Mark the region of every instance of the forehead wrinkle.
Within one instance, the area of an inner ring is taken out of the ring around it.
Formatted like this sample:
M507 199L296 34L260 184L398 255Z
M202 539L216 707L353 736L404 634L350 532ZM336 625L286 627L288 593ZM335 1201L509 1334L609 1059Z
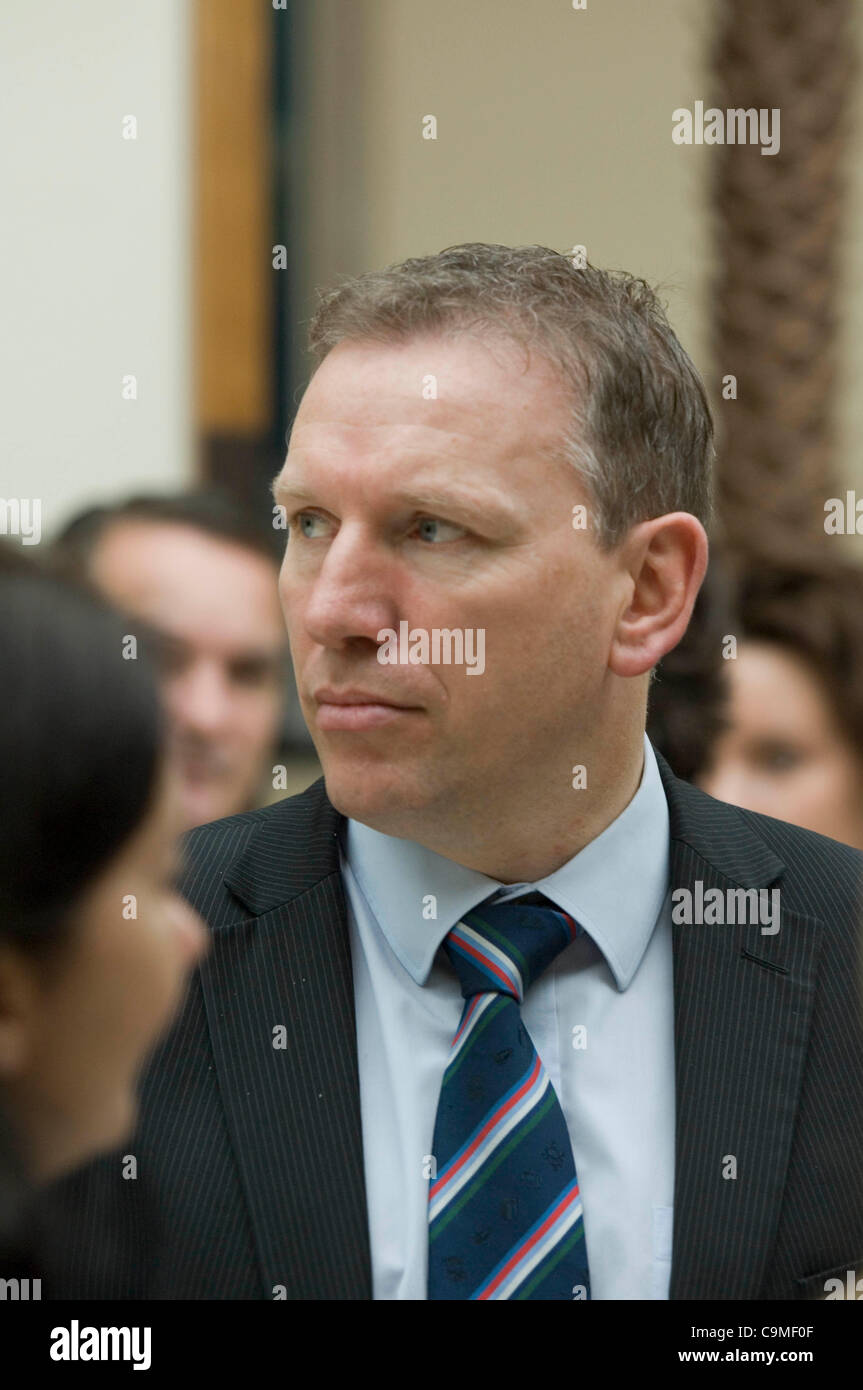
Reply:
M335 435L359 435L384 431L394 436L432 431L436 434L500 439L517 438L526 427L536 431L537 412L541 421L549 419L549 403L542 396L543 381L531 382L530 390L510 381L472 381L469 391L459 379L454 391L445 391L437 397L419 402L413 373L410 388L392 394L385 386L378 390L349 381L343 391L336 393L335 387L321 400L308 395L301 403L291 431L290 442L307 430L331 432ZM502 409L502 396L508 409Z
M395 440L394 447L411 448L411 441L430 432L436 438L474 440L479 436L487 438L489 433L484 421L477 422L476 430L464 430L430 420L395 421L391 420L362 423L339 420L311 420L304 423L297 423L291 433L288 457L298 449L304 452L314 452L315 446L304 445L298 438L304 433L311 432L325 437L327 450L352 450L358 447L356 439L341 436L372 435L365 448L379 448L374 436L382 432ZM418 443L414 448L429 448L427 444ZM364 442L361 437L358 445L362 448Z
M445 511L455 506L488 515L492 511L515 519L524 503L514 503L506 489L507 477L489 481L471 474L477 461L463 452L428 458L424 450L401 451L373 477L366 477L362 482L369 484L377 482L387 486L386 500L418 509ZM304 474L302 455L304 451L300 448L296 471L290 468L290 459L274 484L274 496L289 496L296 500L314 501L318 493ZM403 461L407 451L422 455L420 462L412 466L410 476L404 480L392 476L394 466ZM440 464L461 465L462 475L450 483L446 477L440 478ZM506 463L524 456L513 451L497 462Z
M322 429L361 437L362 431L386 431L395 438L402 431L431 430L494 443L503 450L521 442L523 452L554 444L552 436L564 428L569 410L558 371L541 356L526 363L507 334L500 344L485 339L450 342L433 335L420 335L403 346L341 342L316 369L296 415L290 439L308 429ZM419 375L431 372L441 384L439 396L419 402L418 396ZM503 358L496 349L503 346Z
M353 461L361 468L374 461L380 466L366 477L369 484L404 461L411 464L413 486L427 505L443 506L451 498L446 484L434 475L457 467L468 486L460 495L469 502L476 497L480 506L515 512L504 503L517 477L524 481L524 465L534 463L544 470L560 464L560 428L544 409L538 422L522 402L514 419L499 409L464 418L472 399L429 401L427 406L446 409L446 421L435 421L430 410L423 419L416 419L416 393L412 392L409 402L414 418L407 420L356 421L337 417L341 402L329 406L335 417L316 419L313 406L308 419L303 419L302 407L295 419L282 471L274 483L274 491L301 500L312 497L305 469L332 464L337 468ZM501 405L493 392L482 391L483 404ZM363 410L381 409L379 401L365 401ZM447 492L433 503L441 484ZM412 496L405 487L399 495L410 501ZM475 485L481 482L490 484L490 491ZM423 487L423 474L428 472L428 487ZM345 404L353 410L353 399Z
M432 467L439 462L459 462L467 451L473 465L495 465L531 456L550 457L555 451L555 444L541 428L533 427L525 440L522 432L495 430L482 420L475 431L456 430L429 422L397 424L385 422L373 425L318 423L312 422L292 432L290 445L278 481L295 466L301 470L305 460L326 462L333 454L357 453L357 441L338 437L348 432L372 433L385 430L388 443L383 451L375 439L360 442L359 453L393 455L393 462L406 455L418 455L422 464ZM487 445L490 440L499 441L500 451L493 459L484 451L477 453L477 442ZM325 435L320 443L303 443L298 437L305 430ZM437 437L432 441L421 436L430 431Z
M474 489L458 486L448 489L429 483L411 482L387 492L385 502L432 514L443 513L455 509L488 517L493 511L499 515L516 516L517 510L509 501L502 489ZM312 502L317 498L313 489L300 482L277 489L276 494Z

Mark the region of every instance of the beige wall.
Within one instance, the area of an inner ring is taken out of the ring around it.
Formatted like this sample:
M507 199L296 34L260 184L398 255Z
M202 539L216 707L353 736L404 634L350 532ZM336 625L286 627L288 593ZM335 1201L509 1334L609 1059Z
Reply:
M0 396L0 450L3 497L41 497L45 539L74 509L137 488L181 485L191 474L189 185L190 181L188 0L41 0L4 6L0 51L0 194L3 206L0 266ZM138 118L138 140L123 140L120 122L130 113ZM122 400L122 377L138 376L138 400Z
M350 21L356 28L358 6L365 16L349 72L333 82L327 102L325 73L318 76L321 109L309 133L323 161L332 160L334 119L364 172L362 200L348 193L340 211L329 204L326 228L309 263L312 276L323 276L328 258L338 271L347 272L429 252L459 241L537 242L561 249L583 243L593 263L624 268L663 283L672 318L690 352L703 364L707 226L704 192L705 148L678 148L671 141L671 111L703 93L701 70L710 8L699 0L588 0L587 11L574 11L566 0L353 0ZM311 40L312 62L345 66L331 48L341 8L337 0L323 0ZM422 117L437 117L438 139L422 139Z
M288 231L301 244L309 289L344 274L466 240L543 243L563 249L582 242L596 264L625 267L663 285L673 323L699 366L710 370L705 315L711 240L706 191L710 147L680 147L671 143L671 110L707 95L703 64L716 0L590 0L585 11L573 11L570 0L316 0L301 12L306 35L299 73L312 114L294 153L304 184L293 205L302 214ZM180 485L193 474L191 303L195 250L191 240L192 79L189 0L48 1L7 7L0 50L0 187L6 212L3 220L0 451L4 497L42 495L47 534L75 507L134 488ZM843 256L841 458L850 485L862 486L863 390L863 96L858 85L849 168L853 176ZM139 401L122 401L119 378L130 370L139 376ZM120 119L130 111L140 118L138 142L120 139ZM422 117L437 117L438 140L422 139ZM863 47L862 4L853 13Z
M662 286L673 324L716 394L720 369L710 362L707 311L713 245L707 185L711 147L677 146L671 140L671 111L710 97L706 68L716 0L588 0L586 11L573 11L570 0L320 0L316 0L307 74L314 115L309 129L311 210L315 223L307 264L311 284L467 240L537 242L564 249L581 242L595 264L629 269ZM849 486L863 486L860 441L863 435L863 190L863 94L858 86L848 161L850 191L843 259L841 359L846 373L838 413L840 464ZM422 139L422 117L437 117L438 140ZM854 7L854 21L863 49L863 5Z

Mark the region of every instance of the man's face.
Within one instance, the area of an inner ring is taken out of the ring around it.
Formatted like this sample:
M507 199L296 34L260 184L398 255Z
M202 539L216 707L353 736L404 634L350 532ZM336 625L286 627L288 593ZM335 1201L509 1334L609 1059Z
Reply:
M303 398L274 496L286 508L290 535L279 583L303 710L324 769L328 794L338 809L387 833L418 839L430 825L480 815L489 819L518 797L528 817L532 799L570 785L573 765L590 757L592 725L610 687L608 656L623 591L615 558L601 553L590 531L573 529L573 508L589 502L572 466L549 456L568 421L568 401L554 371L533 353L528 371L521 352L504 341L424 337L401 345L343 342L322 363ZM403 622L415 629L484 629L485 670L470 676L465 664L380 664L378 634ZM428 399L434 377L438 398Z
M91 564L91 578L112 602L140 619L160 637L163 693L171 720L188 826L197 825L255 806L277 736L282 711L285 634L278 601L275 565L253 551L176 522L123 521L110 526L100 541Z

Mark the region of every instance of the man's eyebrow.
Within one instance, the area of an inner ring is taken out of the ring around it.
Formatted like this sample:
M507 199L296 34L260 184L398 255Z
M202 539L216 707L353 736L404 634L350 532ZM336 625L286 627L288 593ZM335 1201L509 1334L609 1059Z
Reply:
M437 489L432 486L420 485L397 489L391 495L392 502L434 516L456 512L481 518L503 517L514 522L520 515L520 511L500 489L464 492L458 489ZM315 502L315 495L299 477L285 479L280 475L274 481L272 488L274 498L288 496L297 501Z
M287 656L287 648L280 646L274 647L256 647L238 652L228 658L231 665L251 663L270 666L279 665Z
M434 516L445 515L455 512L487 519L504 517L514 521L520 513L501 490L486 490L467 492L446 489L438 490L433 487L420 486L398 490L392 495L395 501Z
M144 639L163 648L170 646L186 649L189 645L186 639L179 634L171 631L163 625L141 617L137 617L134 619Z
M270 490L274 500L278 500L279 495L289 495L293 498L301 500L312 500L312 494L299 477L289 475L285 478L281 471L273 480Z
M193 652L196 644L186 636L174 632L162 625L138 618L136 621L143 637L153 643L164 651L173 650L184 654ZM258 662L268 664L280 664L287 656L288 646L280 644L276 645L255 645L228 657L231 664L238 662Z

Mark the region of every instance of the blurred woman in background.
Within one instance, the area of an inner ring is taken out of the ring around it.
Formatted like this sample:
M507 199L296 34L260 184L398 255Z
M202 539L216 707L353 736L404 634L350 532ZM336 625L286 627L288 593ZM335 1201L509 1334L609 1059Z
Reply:
M129 626L100 602L7 559L0 575L0 656L4 710L0 726L0 772L4 792L0 809L0 1277L26 1277L26 1253L16 1244L27 1200L35 1187L124 1140L136 1121L135 1081L146 1056L175 1013L189 972L207 941L202 922L175 890L181 810L176 778L164 754L161 713L153 677L143 660L123 658Z
M800 555L791 564L770 560L750 560L736 579L735 617L727 631L737 639L736 656L724 662L729 689L726 728L713 740L706 764L695 780L706 791L719 799L808 828L863 850L863 572L855 565Z

